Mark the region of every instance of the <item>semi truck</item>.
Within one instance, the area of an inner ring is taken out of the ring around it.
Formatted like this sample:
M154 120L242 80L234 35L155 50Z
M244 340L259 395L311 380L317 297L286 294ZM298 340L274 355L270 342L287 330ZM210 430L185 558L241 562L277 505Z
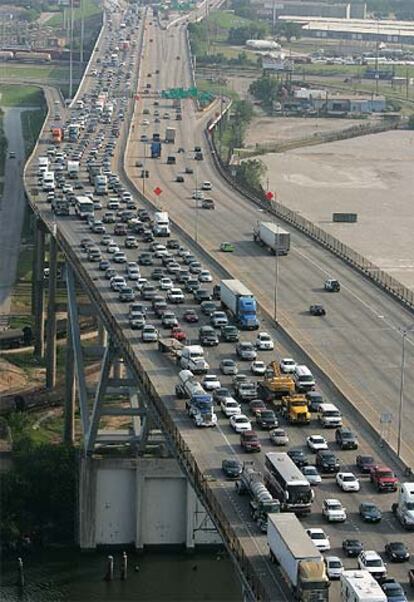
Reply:
M321 602L329 600L329 589L330 583L326 573L324 561L320 553L306 532L296 515L292 513L277 513L268 515L267 541L269 546L271 559L279 565L282 572L286 578L294 594L295 598L303 602L311 602L316 600Z
M153 222L153 232L155 236L164 237L169 237L171 232L170 233L170 229L169 216L167 212L155 212Z
M80 127L79 124L70 124L68 127L68 138L69 142L74 143L78 141L80 131Z
M165 138L165 142L168 143L174 144L175 142L176 132L175 128L171 127L167 127L166 129Z
M238 280L222 280L220 284L220 299L222 306L231 312L240 328L250 330L256 329L260 326L257 316L256 300L253 294Z
M157 141L153 141L151 144L151 158L160 158L161 156L162 147L161 142Z
M101 174L95 176L95 181L94 185L95 193L98 195L103 195L107 194L108 190L108 179L106 175L101 175Z
M270 250L274 255L287 255L290 249L290 233L273 222L258 222L253 231L253 235L254 241Z
M78 177L79 173L80 167L79 161L71 160L69 160L67 166L67 171L69 178L74 178Z
M276 513L280 511L280 505L279 501L274 499L264 484L262 476L259 472L255 470L253 462L245 462L243 466L243 470L239 478L236 482L236 489L239 495L247 493L251 496L250 502L251 516L257 523L262 532L267 532L267 526L268 522L267 518L269 513Z
M407 482L400 485L399 489L397 502L392 505L392 510L404 528L408 530L410 529L414 529L414 482Z
M176 387L176 395L180 398L186 398L186 409L188 414L193 420L197 427L214 427L217 423L217 417L214 411L214 405L212 395L206 392L190 370L181 370L178 375L179 381Z
M64 133L62 128L60 127L56 127L52 128L52 134L53 142L59 144L63 141L64 137Z
M341 602L387 602L387 597L377 581L369 571L365 570L344 570L340 578Z

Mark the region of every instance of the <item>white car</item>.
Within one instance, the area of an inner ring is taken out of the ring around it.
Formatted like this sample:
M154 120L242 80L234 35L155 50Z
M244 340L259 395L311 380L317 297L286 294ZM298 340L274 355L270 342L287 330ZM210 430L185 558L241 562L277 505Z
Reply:
M203 200L204 198L204 193L200 190L194 190L192 194L192 198L195 200Z
M120 251L119 246L114 242L109 242L107 246L107 252L111 254L119 253Z
M262 361L260 360L256 360L251 363L250 368L251 372L255 375L264 375L266 371L266 364Z
M225 375L236 375L238 372L238 367L236 362L232 359L228 358L224 358L220 363L220 371Z
M145 325L143 329L142 328L142 333L141 337L143 342L157 342L158 338L158 331L155 326L151 325Z
M171 288L167 293L167 299L172 303L183 303L184 301L184 295L181 289L179 288Z
M214 311L210 318L211 325L215 328L223 327L228 325L228 319L226 313L222 311Z
M211 273L207 270L203 270L199 273L198 278L199 282L207 283L208 282L212 282L212 277Z
M241 414L237 415L231 416L229 422L230 422L230 426L234 429L236 433L240 433L244 431L252 430L252 426L250 421L245 415Z
M312 485L318 485L322 482L321 476L314 465L309 465L308 466L302 467L301 470L302 473L308 482Z
M144 286L148 283L148 280L146 278L142 277L139 277L136 283L136 288L140 291L142 290Z
M148 126L150 123L148 119L144 119L142 122L143 127L144 126Z
M201 189L204 191L211 191L212 189L212 184L208 181L204 181L202 184Z
M217 376L213 374L206 374L203 378L201 382L202 387L207 391L209 391L221 388L221 384Z
M291 358L283 358L280 362L279 367L280 365L280 369L282 372L287 374L294 373L295 370L297 365L296 361Z
M353 473L349 472L338 472L336 475L336 482L343 492L358 492L360 489L360 483L357 477Z
M128 270L128 274L127 276L129 280L136 281L140 278L140 273L139 268L132 268Z
M328 551L331 547L330 543L329 538L321 528L308 528L306 531L309 536L312 540L316 547L320 551Z
M330 498L323 501L322 511L322 515L330 522L345 522L347 517L346 511L341 502L337 499Z
M107 246L112 243L113 244L115 244L110 234L105 234L102 236L101 243L103 246Z
M171 290L169 289L173 288L173 283L171 279L167 277L164 277L163 279L162 277L159 283L159 286L161 290Z
M386 566L382 559L376 551L370 550L360 552L358 559L358 565L361 570L366 570L370 573L376 578L385 576L387 572Z
M113 254L113 261L117 263L125 263L127 262L127 258L124 252L120 251L117 252Z
M268 350L273 350L274 348L274 343L271 337L268 333L264 332L260 332L262 333L258 333L256 340L256 348L259 350L267 351Z
M311 435L306 438L307 446L311 451L316 452L320 450L324 450L328 449L328 444L326 440L323 436L319 435Z
M227 397L221 401L220 406L222 411L228 419L229 417L236 415L241 415L241 407L235 399L231 397Z
M339 557L335 556L326 556L325 559L326 571L327 575L330 580L339 579L344 571L344 567L342 562Z
M114 276L110 281L110 285L112 289L113 290L117 292L123 287L127 285L127 284L124 277L122 276Z

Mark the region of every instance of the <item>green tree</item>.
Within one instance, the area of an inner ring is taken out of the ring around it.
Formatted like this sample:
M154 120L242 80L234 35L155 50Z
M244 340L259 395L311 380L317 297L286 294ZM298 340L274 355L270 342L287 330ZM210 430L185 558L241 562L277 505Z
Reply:
M273 103L278 97L280 89L280 84L276 78L265 73L262 77L256 80L250 84L249 88L249 92L256 98L261 101L264 107L270 109L273 105Z
M257 194L261 194L263 191L261 182L266 173L266 167L263 162L257 159L243 161L237 168L236 175L236 181L248 190Z
M268 32L267 24L256 22L251 24L229 29L227 43L234 45L244 45L248 39L261 39L265 37Z
M412 130L414 130L414 114L412 114L409 116L408 123L408 128Z

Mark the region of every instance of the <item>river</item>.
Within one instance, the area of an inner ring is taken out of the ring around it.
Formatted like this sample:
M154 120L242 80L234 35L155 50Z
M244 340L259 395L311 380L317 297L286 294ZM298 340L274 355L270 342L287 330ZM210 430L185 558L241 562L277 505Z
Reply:
M80 553L78 549L61 548L27 554L24 559L25 588L17 587L17 562L3 561L1 574L0 599L4 602L91 602L95 601L108 602L159 602L196 602L200 601L229 602L242 601L241 588L232 562L223 552L205 551L189 554L184 551L172 552L150 551L138 556L134 551L128 551L128 575L126 581L120 581L120 572L122 551L112 552L114 559L114 580L108 583L104 580L107 552Z

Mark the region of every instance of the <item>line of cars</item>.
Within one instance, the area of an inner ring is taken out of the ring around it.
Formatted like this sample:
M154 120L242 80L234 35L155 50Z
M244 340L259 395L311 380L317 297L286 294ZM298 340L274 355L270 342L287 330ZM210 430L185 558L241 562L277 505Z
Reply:
M122 261L115 260L116 249L113 252L102 250L99 265L106 278L111 273L106 270L117 269L112 265L117 264L126 270L125 282L131 281L134 285L129 287L134 297L119 300L132 303L125 314L129 316L128 321L131 328L142 328L142 340L154 341L158 340L158 331L164 326L172 331L176 328L181 328L180 321L188 323L189 329L194 325L208 320L209 324L202 324L198 333L199 343L204 335L203 345L207 344L209 332L211 338L213 332L215 344L234 342L235 360L231 357L222 359L232 363L233 375L232 387L227 389L230 394L219 402L224 416L229 417L229 422L236 432L241 431L241 444L244 450L253 451L252 440L252 421L245 415L246 421L235 420L242 415L233 411L237 407L241 409L241 403L248 404L249 411L255 418L257 424L264 428L268 428L263 418L270 415L270 439L273 443L287 445L289 441L287 429L277 428L279 420L274 411L263 401L257 399L257 391L250 381L256 382L253 368L250 379L244 374L238 374L237 358L240 362L253 362L262 361L256 359L257 351L273 351L274 343L271 336L267 332L259 333L255 340L240 341L238 331L234 325L228 323L211 322L214 313L221 311L209 304L214 303L214 292L203 286L200 280L200 276L203 271L203 265L195 266L195 272L187 269L188 264L185 258L193 253L183 247L169 248L168 241L162 250L160 243L148 239L149 235L145 228L139 233L136 222L132 222L135 228L134 233L136 244L127 244L128 237L132 237L129 221L123 222L125 227L115 235L115 230L120 224L114 222L114 234L120 241L123 237L125 250ZM103 232L96 231L96 223L91 221L95 228L91 228L91 232L89 238L93 241L83 241L82 248L88 252L88 257L92 264L97 260L92 260L93 253L89 254L89 248L102 244L102 248L109 245L103 245ZM177 283L184 286L181 298L185 305L179 317L167 307L174 304L173 294L168 295L174 287L168 285ZM208 373L203 376L203 386L214 391L213 396L217 402L225 387L221 387L221 382L214 373ZM281 368L290 370L296 362L290 358L286 358L281 361ZM199 303L200 312L188 306L189 301ZM135 265L131 265L131 253L139 253ZM155 303L165 304L163 313L158 314L160 307ZM162 279L170 279L165 288L161 286ZM178 264L178 269L168 270L168 265ZM170 314L171 321L163 320L164 313ZM103 271L101 262L110 262ZM100 243L96 244L97 234L102 236ZM137 214L137 219L144 223L150 221L139 219L142 215ZM109 280L118 276L113 272ZM199 294L200 290L206 290L206 294ZM140 295L140 303L136 299L136 295ZM149 315L152 323L146 323ZM114 291L120 293L115 287L111 285ZM317 454L323 451L330 451L329 450L317 450ZM223 372L223 376L229 376L229 373ZM249 388L253 397L248 394ZM143 261L146 252L147 259ZM107 251L108 257L103 256ZM145 330L148 335L143 336ZM230 363L226 366L230 370ZM231 339L230 333L232 333L233 341ZM195 257L192 262L197 262ZM140 319L136 314L141 314ZM156 322L161 318L161 323ZM155 269L159 270L154 274ZM274 434L279 431L279 435Z

